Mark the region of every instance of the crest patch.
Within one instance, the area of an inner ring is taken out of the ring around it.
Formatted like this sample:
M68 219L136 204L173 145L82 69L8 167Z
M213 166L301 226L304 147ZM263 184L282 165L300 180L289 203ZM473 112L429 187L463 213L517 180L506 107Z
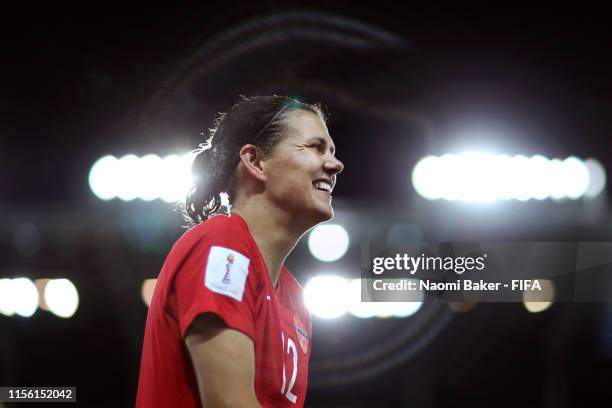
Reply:
M297 335L298 341L301 347L302 351L306 354L308 353L309 339L309 334L306 327L298 317L294 314L294 327Z
M231 249L219 246L212 246L206 263L205 280L205 285L210 291L231 297L242 302L250 260L243 255Z

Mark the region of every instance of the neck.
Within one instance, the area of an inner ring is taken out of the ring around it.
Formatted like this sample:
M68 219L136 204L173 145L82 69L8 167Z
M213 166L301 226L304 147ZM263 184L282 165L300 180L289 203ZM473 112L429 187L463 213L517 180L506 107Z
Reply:
M267 267L273 287L277 287L278 280L283 263L300 238L310 227L295 224L295 218L278 208L256 197L250 197L244 202L237 201L232 207L231 212L242 217L247 224L250 232L259 248Z

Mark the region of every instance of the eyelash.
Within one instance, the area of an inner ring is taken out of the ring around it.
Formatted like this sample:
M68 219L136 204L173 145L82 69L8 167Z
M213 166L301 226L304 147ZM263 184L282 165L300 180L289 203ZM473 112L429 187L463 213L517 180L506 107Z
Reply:
M310 148L315 148L321 154L325 154L325 148L323 144L321 143L314 143L308 146ZM332 155L334 155L334 153L332 150Z

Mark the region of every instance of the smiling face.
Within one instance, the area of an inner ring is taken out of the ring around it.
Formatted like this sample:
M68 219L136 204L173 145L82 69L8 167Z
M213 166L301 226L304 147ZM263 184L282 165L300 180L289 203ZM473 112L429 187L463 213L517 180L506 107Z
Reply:
M264 161L264 172L266 176L266 193L271 202L285 211L311 225L331 219L333 215L332 201L331 194L336 182L336 175L343 170L343 165L335 156L335 147L325 124L318 115L304 110L290 111L287 115L288 122L286 134Z

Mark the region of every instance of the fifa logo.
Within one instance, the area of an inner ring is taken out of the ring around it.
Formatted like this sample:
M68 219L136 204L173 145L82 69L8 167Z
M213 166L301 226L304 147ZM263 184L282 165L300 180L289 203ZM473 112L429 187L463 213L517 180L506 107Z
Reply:
M235 258L232 254L229 254L227 258L226 258L228 262L226 265L226 271L224 276L222 280L222 282L227 284L231 283L230 274Z

